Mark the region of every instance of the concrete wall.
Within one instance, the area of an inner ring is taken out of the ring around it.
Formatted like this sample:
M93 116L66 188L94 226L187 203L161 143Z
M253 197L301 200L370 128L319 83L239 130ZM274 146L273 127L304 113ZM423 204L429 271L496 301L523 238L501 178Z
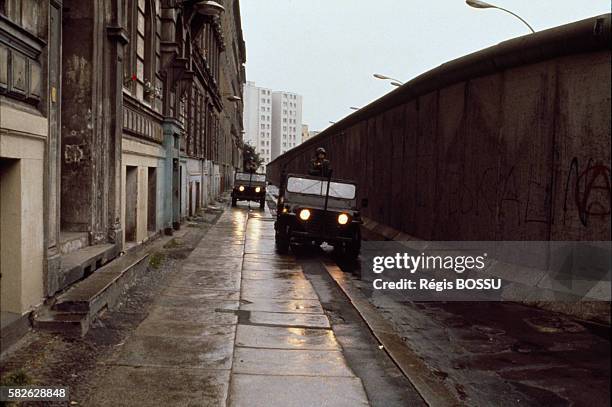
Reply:
M281 142L281 115L277 114L272 114L271 135L271 157L273 160L280 155L281 147L280 148ZM273 92L272 97L272 112L278 112L281 108L281 103L282 95L277 92Z
M30 112L15 108L6 99L0 98L0 270L2 274L1 299L0 307L3 312L26 313L41 303L44 296L43 290L44 252L43 192L45 145L48 129L48 120L36 112Z
M357 180L360 185L359 198L367 198L370 204L362 213L367 217L421 239L434 240L610 240L610 159L610 19L607 15L510 41L449 63L421 76L352 115L268 165L269 178L278 183L282 171L304 173L316 147L323 146L328 150L335 177Z

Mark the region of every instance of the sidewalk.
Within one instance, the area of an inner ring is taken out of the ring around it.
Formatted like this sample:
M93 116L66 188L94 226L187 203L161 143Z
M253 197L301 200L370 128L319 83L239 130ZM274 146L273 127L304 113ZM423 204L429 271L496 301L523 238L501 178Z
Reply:
M181 270L159 297L148 316L107 363L111 367L92 399L85 405L104 406L276 406L348 406L369 405L361 382L348 367L318 298L311 285L291 256L280 256L275 253L273 219L262 212L252 212L249 219L247 209L228 209L186 260Z

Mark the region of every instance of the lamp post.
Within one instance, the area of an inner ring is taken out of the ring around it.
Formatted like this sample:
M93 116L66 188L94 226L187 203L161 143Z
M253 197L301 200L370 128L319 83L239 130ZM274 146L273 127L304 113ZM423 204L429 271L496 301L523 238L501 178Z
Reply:
M242 98L236 95L228 94L223 94L223 96L226 96L226 100L227 100L231 102L238 102L242 100Z
M382 74L374 73L373 76L374 77L378 79L385 80L390 80L392 85L397 86L402 86L403 84L403 82L397 79Z
M476 8L482 9L491 8L500 10L508 13L512 15L517 18L527 26L532 33L535 33L535 30L522 18L518 15L511 11L501 7L490 4L481 0L466 0L466 4L471 7Z

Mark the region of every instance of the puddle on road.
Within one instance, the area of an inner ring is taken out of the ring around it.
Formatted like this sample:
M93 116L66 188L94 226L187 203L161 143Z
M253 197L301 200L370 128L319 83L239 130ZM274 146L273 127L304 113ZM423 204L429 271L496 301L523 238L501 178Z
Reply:
M525 323L539 332L546 333L558 333L562 332L573 333L583 332L587 329L578 323L569 319L560 317L535 317L524 319Z

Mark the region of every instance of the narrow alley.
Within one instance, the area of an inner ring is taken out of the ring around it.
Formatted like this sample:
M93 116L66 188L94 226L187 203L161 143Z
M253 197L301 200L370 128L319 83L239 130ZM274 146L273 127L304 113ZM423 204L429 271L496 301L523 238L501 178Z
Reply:
M610 405L612 256L611 83L612 16L608 6L597 0L554 2L554 13L547 2L460 0L446 2L280 1L202 0L0 0L0 406L171 407L419 407L496 406L606 407Z

